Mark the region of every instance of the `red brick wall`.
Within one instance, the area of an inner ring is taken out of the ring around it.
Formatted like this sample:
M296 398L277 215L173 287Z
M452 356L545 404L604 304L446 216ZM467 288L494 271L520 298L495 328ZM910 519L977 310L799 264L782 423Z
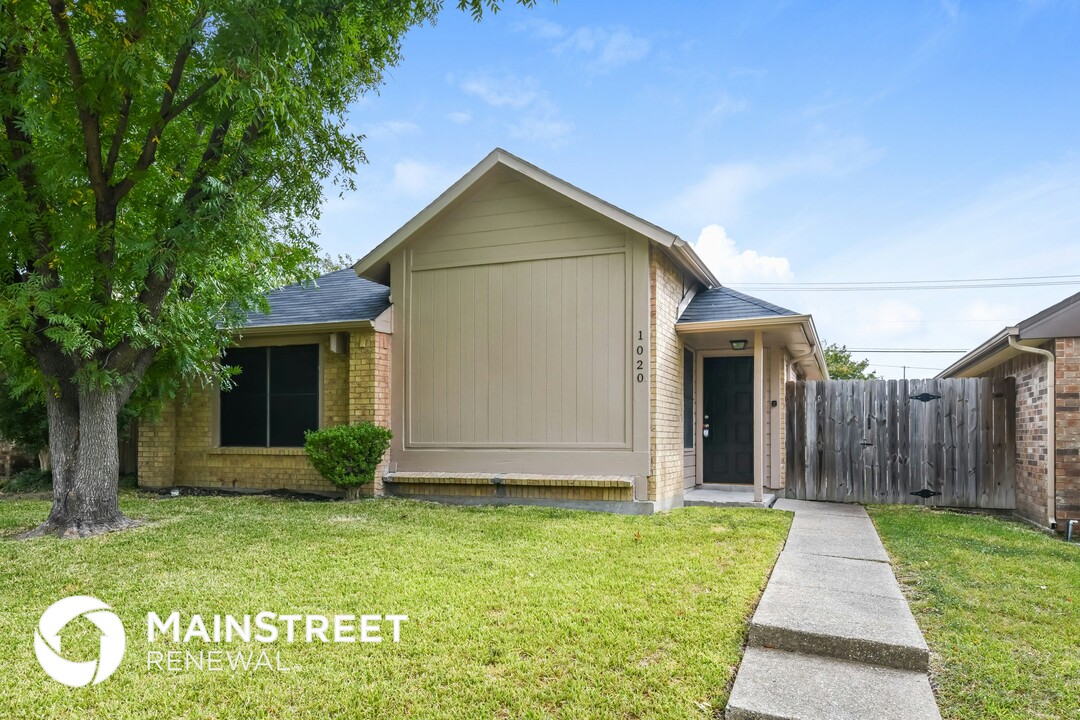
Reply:
M1023 353L996 367L985 374L990 377L1016 377L1016 451L1015 476L1016 512L1023 517L1042 525L1046 525L1046 481L1047 455L1046 450L1047 434L1046 399L1047 388L1046 359L1042 356L1030 353Z
M1068 519L1080 520L1080 338L1057 338L1055 342L1056 386L1055 424L1056 436L1056 506L1059 529L1064 529Z

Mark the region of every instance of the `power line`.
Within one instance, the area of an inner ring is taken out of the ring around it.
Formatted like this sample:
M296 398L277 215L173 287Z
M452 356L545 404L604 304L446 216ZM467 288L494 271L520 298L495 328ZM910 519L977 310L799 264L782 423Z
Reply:
M966 324L976 322L1009 324L1012 320L990 319L956 319L914 320L846 320L838 319L818 318L822 323L839 324L911 324L934 323L962 323Z
M847 281L791 283L795 285L808 286L827 286L864 285L870 284L885 285L928 284L987 282L1005 282L1039 280L1060 280L1067 279L1080 281L1080 274L1068 274L1066 275L1049 275L985 278L950 279L944 280L912 280L890 281ZM747 283L743 286L758 286L779 285L782 283L765 283Z
M1060 286L1069 285L1080 285L1080 278L1069 281L1034 282L994 283L979 284L975 283L940 285L927 284L919 285L886 285L878 283L862 285L842 286L815 286L784 284L768 285L762 284L758 285L744 284L728 286L741 289L756 290L804 292L892 292L914 290L954 290Z
M923 354L944 353L951 354L968 352L968 349L942 349L920 348L909 349L907 348L846 348L847 352L856 353L904 353Z
M918 366L904 365L893 365L869 362L871 367L880 368L905 369L924 370L940 372L944 368L935 368Z

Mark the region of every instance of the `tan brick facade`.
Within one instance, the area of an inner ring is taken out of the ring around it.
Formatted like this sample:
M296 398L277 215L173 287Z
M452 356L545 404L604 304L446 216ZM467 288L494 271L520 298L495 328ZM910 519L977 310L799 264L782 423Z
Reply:
M987 372L987 377L1014 377L1016 381L1016 430L1015 451L1016 455L1014 485L1017 505L1016 512L1023 517L1043 525L1046 520L1046 461L1047 435L1046 398L1047 389L1046 360L1041 356L1024 352Z
M1056 488L1055 501L1059 528L1064 529L1069 519L1080 520L1080 337L1057 338L1054 344L1055 354L1056 393L1055 414L1056 448Z
M311 466L302 448L251 448L219 447L217 441L217 389L210 387L191 387L164 409L157 423L141 423L139 434L139 482L141 486L156 488L178 486L248 490L285 488L309 492L335 492L336 488L320 476ZM322 395L321 401L322 427L369 420L384 426L389 426L389 335L369 329L350 331L344 353L330 352L330 335L300 337L286 336L246 341L246 345L271 345L302 342L317 342L321 345ZM375 492L381 489L381 470L377 475Z
M651 474L648 479L648 498L656 503L658 509L681 505L683 492L683 464L684 460L683 435L683 344L675 330L679 307L684 291L683 274L661 249L651 245L649 252L650 292L650 416L651 438Z
M1047 463L1047 364L1043 356L1025 353L1007 360L985 374L991 377L1014 377L1016 381L1016 458L1015 485L1017 514L1036 523L1045 525L1047 521L1046 477ZM1055 494L1054 501L1059 529L1063 529L1070 518L1080 520L1080 338L1058 338L1041 346L1055 352Z

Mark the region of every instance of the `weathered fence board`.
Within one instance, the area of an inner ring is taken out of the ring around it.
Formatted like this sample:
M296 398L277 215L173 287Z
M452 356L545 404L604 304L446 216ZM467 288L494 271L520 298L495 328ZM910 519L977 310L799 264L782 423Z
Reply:
M1015 507L1013 479L1015 460L1015 385L1013 379L957 379L788 382L786 389L786 481L788 497L839 502L872 502L1011 509Z

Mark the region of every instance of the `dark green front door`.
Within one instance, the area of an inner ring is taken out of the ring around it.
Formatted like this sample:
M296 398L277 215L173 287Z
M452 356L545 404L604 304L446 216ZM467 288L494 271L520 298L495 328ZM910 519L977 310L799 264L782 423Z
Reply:
M703 483L730 483L753 484L753 435L754 419L753 358L733 358L704 358L703 363L703 425L709 426L709 436L702 438Z

